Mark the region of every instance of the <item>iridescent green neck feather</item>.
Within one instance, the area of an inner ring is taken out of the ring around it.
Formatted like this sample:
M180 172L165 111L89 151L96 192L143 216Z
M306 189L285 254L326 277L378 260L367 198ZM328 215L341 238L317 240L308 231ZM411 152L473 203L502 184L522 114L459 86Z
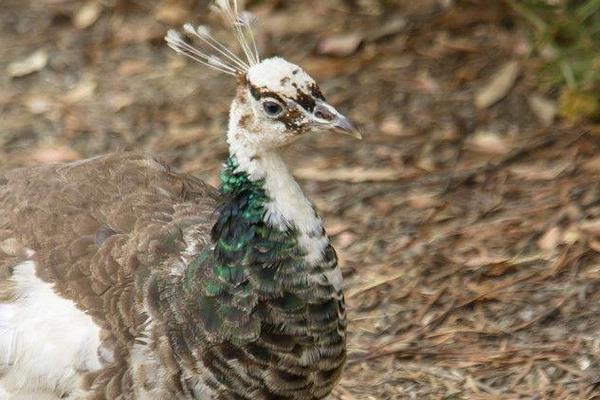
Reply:
M340 375L345 358L345 314L342 293L321 278L321 268L335 267L336 259L334 250L328 246L323 257L323 265L309 266L305 261L305 255L298 243L298 231L293 227L282 230L265 222L265 214L270 199L261 180L251 180L245 171L240 171L233 156L226 163L222 173L220 190L224 200L217 212L218 216L212 230L213 246L209 246L192 259L176 290L167 290L163 298L171 312L167 324L171 325L169 342L179 360L187 360L191 369L201 371L198 385L212 388L212 399L320 399L328 393ZM197 354L199 350L202 354L199 362Z

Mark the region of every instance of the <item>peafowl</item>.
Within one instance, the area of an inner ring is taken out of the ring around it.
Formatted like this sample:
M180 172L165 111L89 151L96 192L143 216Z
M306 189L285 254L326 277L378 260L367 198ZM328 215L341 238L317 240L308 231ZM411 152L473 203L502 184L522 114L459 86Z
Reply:
M178 53L235 78L238 86L231 105L227 137L229 155L220 174L220 186L217 190L195 177L177 172L156 157L140 153L114 153L76 162L19 169L0 175L0 399L141 400L187 399L212 400L309 400L326 398L339 378L346 358L346 318L340 269L322 221L278 154L279 148L312 131L335 131L361 137L350 121L328 104L314 80L298 66L278 57L261 60L250 27L250 19L237 1L217 0L215 7L231 28L241 49L239 54L217 41L206 28L185 24L183 32L169 31L165 41Z

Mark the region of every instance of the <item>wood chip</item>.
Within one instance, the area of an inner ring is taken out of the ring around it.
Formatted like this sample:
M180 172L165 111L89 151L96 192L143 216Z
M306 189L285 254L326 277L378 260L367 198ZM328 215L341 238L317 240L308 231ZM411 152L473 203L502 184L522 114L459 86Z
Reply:
M48 59L48 54L44 49L39 49L27 57L21 60L16 61L9 64L7 68L8 75L12 77L21 77L37 72L41 70L47 65Z
M558 245L560 241L561 237L561 229L555 226L549 229L541 236L537 242L538 247L543 250L551 250L555 249Z
M76 13L73 20L74 26L79 29L84 29L89 27L93 25L98 19L101 13L102 9L101 5L94 1L92 1L80 7Z
M552 165L545 165L541 164L537 165L533 164L529 164L515 165L510 167L509 170L513 175L519 178L530 181L542 180L551 180L555 179L563 172L571 166L569 162L563 162Z
M379 128L382 133L389 136L405 137L414 135L416 133L412 130L407 128L398 117L393 116L387 118L381 123Z
M506 139L502 137L497 133L488 131L477 131L468 142L469 146L474 150L485 154L498 155L503 155L510 152L510 147L507 143Z
M52 100L46 96L42 95L36 95L38 94L27 97L24 102L24 103L28 109L31 113L36 115L45 113L51 110L52 106Z
M335 35L327 37L320 42L318 46L318 53L325 55L331 55L341 57L349 56L355 53L362 42L363 38L360 34L344 34L342 35Z
M50 147L42 147L35 150L31 153L31 160L37 163L43 164L63 162L74 161L80 159L81 155L70 147L62 146L52 146Z
M407 202L410 207L422 210L439 206L441 202L437 195L429 194L418 193L408 197Z
M475 97L475 103L476 107L481 109L490 107L506 96L515 83L520 71L519 65L517 61L509 61L500 68L494 75L489 83L478 91Z
M125 93L113 93L106 97L107 102L110 106L113 111L117 112L129 106L133 103L135 99L131 94Z
M65 96L66 102L73 104L90 97L94 94L97 86L97 82L90 77L83 77Z
M542 125L546 127L551 126L554 121L557 114L557 107L555 102L540 95L536 94L531 94L533 95L528 96L528 102L529 106L536 116Z

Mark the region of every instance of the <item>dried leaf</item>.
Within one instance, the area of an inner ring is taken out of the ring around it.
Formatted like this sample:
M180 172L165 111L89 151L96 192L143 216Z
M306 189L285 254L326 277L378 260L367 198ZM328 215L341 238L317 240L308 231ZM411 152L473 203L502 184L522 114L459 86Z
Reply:
M485 254L479 254L469 257L464 263L465 265L473 268L477 268L485 266L489 266L508 262L511 259L507 256L501 255L492 256Z
M78 102L93 95L97 86L97 82L96 82L90 77L84 77L77 83L75 87L68 92L65 97L65 100L69 103L73 104Z
M566 231L563 237L563 241L565 244L572 245L579 241L581 237L580 233L575 229L571 229Z
M355 53L363 40L363 36L352 32L352 34L334 35L327 37L320 42L318 46L318 53L325 55L330 55L342 57L349 56Z
M488 108L506 96L515 83L520 71L519 65L517 61L509 61L500 68L494 75L491 81L485 86L478 91L475 97L475 105L479 108Z
M473 149L482 153L496 155L500 155L507 154L510 150L510 146L507 144L506 139L503 138L498 134L494 132L484 131L477 131L473 136L468 143Z
M129 106L134 102L134 98L131 94L123 93L115 93L107 96L107 103L109 104L113 111L117 112Z
M591 249L598 253L600 253L600 241L598 240L592 240L594 239L590 240L588 244Z
M537 244L542 250L552 250L556 248L560 242L561 236L561 229L555 226L546 231L542 236L538 239Z
M357 235L349 231L344 231L338 235L336 239L336 243L339 247L343 249L347 249L349 247L354 243L355 243L358 238Z
M33 95L25 99L24 103L32 114L42 114L47 112L51 109L52 105L51 100L47 97L43 95Z
M31 160L42 164L64 162L72 161L77 160L81 158L80 154L71 148L64 146L53 146L51 147L42 147L34 150L31 154Z
M93 1L86 4L79 8L74 17L74 26L79 29L83 29L87 28L91 26L96 22L100 15L102 8L100 4L94 1Z
M537 180L550 180L554 179L562 173L566 169L570 167L570 163L565 162L563 163L557 163L554 165L531 164L517 165L510 167L510 172L515 176L523 179L532 181Z
M424 194L416 194L411 196L407 199L408 205L412 208L420 209L424 209L431 208L439 206L441 202L437 196L432 194Z
M552 125L555 119L557 112L557 108L555 102L540 95L536 94L533 94L528 97L528 102L529 106L543 126L547 127Z
M402 122L398 117L387 117L381 124L379 129L385 135L401 137L410 136L414 135L414 131L406 128Z
M28 75L41 70L47 65L48 59L48 54L45 50L41 49L36 51L32 54L24 59L13 62L8 65L7 71L9 76L14 77L20 77Z

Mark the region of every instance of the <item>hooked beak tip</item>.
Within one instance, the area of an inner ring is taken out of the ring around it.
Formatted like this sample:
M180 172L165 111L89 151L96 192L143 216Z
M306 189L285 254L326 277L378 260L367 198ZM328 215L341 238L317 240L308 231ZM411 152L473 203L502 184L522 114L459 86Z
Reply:
M348 118L340 116L336 122L334 126L335 130L341 133L346 134L355 138L362 141L362 135L360 132Z
M316 104L314 111L315 121L316 125L321 129L330 130L351 136L357 139L361 140L362 136L360 132L350 120L350 119L340 113L331 106L323 101L319 100Z

